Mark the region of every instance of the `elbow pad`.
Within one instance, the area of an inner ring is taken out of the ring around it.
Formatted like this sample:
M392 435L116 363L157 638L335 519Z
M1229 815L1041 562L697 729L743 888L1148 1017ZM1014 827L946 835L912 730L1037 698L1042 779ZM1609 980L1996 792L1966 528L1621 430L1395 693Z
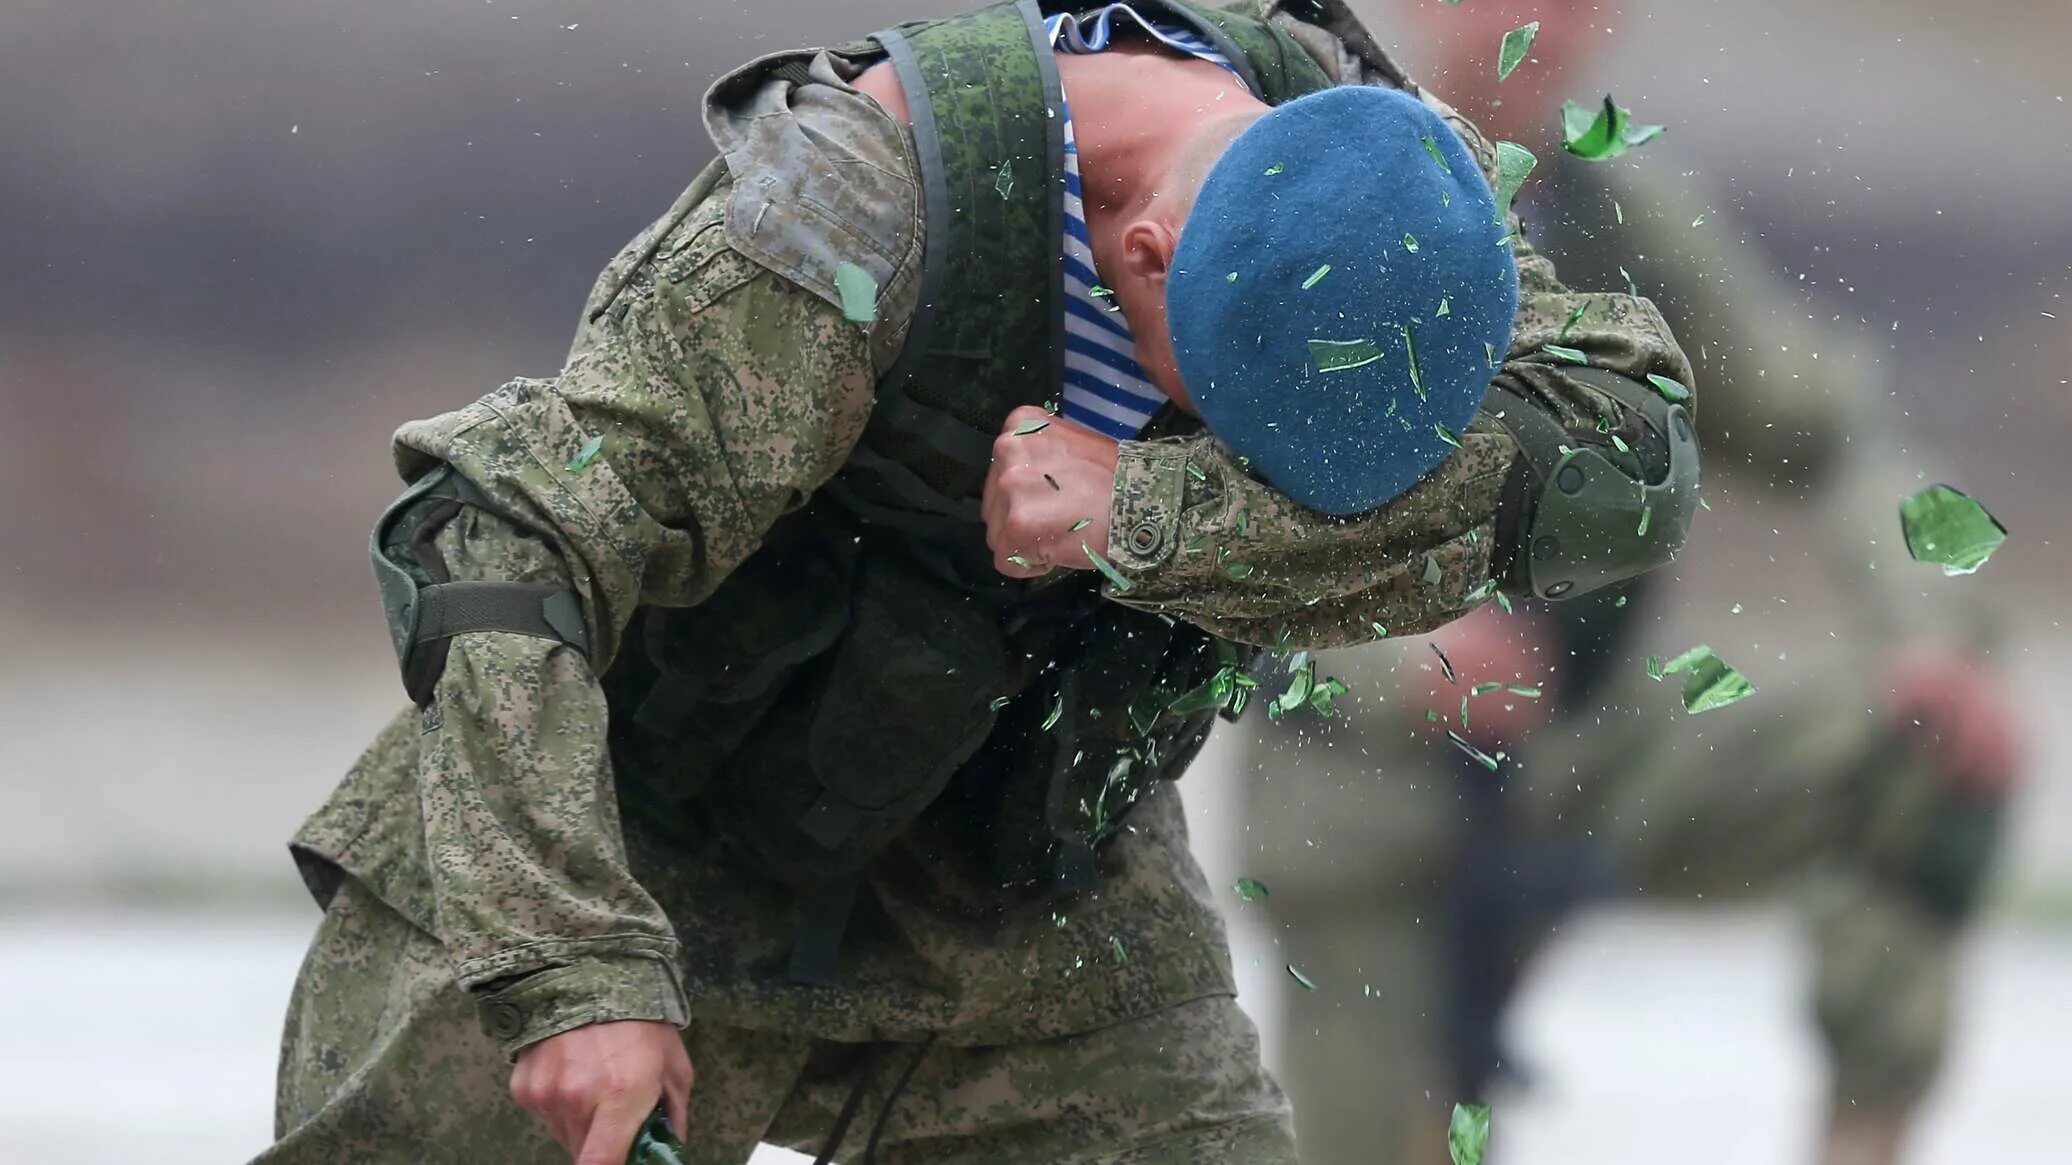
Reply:
M1618 429L1570 431L1503 379L1493 384L1483 410L1516 439L1522 452L1507 481L1498 520L1498 575L1505 590L1555 600L1576 597L1636 576L1671 561L1682 546L1696 511L1700 452L1687 406L1671 403L1637 380L1600 368L1561 369L1568 376L1619 401L1625 421Z
M418 479L378 521L370 548L376 578L408 695L421 708L430 701L445 664L451 637L473 631L500 631L556 640L587 653L587 636L577 595L566 588L543 584L496 581L453 581L433 540L441 529L467 505L501 514L475 486L445 465Z

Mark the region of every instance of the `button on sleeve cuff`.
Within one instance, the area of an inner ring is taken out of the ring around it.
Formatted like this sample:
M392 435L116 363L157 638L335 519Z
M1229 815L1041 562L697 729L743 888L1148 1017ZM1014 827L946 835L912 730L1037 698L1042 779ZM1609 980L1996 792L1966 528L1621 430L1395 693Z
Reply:
M499 988L476 993L476 1005L482 1027L511 1061L526 1047L557 1034L588 1024L627 1020L663 1022L680 1027L688 1022L687 1002L674 965L659 958L637 957L623 959L585 961L530 974Z

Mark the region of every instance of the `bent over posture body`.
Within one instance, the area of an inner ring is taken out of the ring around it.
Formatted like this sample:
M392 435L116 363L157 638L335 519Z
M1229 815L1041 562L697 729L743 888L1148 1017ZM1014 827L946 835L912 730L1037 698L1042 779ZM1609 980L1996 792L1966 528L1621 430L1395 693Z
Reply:
M395 456L410 487L378 524L373 549L414 709L391 722L293 847L325 917L290 1003L271 1161L618 1161L659 1100L699 1162L743 1162L759 1140L880 1161L1292 1161L1286 1108L1235 1005L1222 930L1169 791L1215 720L1218 687L1263 644L1330 645L1439 626L1500 587L1557 593L1640 572L1674 552L1696 480L1688 419L1638 379L1690 371L1645 299L1568 293L1495 207L1489 144L1401 76L1337 2L1213 9L1157 1L1080 14L1027 2L888 31L852 47L763 58L714 86L705 116L722 156L599 279L564 369L399 431ZM1581 503L1658 509L1652 538L1571 541L1564 554L1533 559L1516 548L1575 510L1540 506L1541 482L1568 466L1615 484ZM1586 368L1539 353L1565 323Z

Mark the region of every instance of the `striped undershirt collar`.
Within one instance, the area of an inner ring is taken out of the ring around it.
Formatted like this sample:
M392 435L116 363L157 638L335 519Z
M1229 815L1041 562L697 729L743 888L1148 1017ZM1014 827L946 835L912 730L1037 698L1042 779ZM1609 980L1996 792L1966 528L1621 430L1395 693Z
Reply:
M1085 219L1079 161L1068 99L1061 110L1065 170L1063 257L1066 343L1062 412L1066 418L1117 440L1134 439L1166 401L1134 357L1134 339L1122 314L1114 309L1112 296L1094 294L1101 281L1095 266ZM1143 32L1173 50L1237 71L1220 52L1189 28L1151 20L1121 3L1082 17L1059 13L1046 19L1047 38L1057 53L1094 54L1107 48L1119 33Z

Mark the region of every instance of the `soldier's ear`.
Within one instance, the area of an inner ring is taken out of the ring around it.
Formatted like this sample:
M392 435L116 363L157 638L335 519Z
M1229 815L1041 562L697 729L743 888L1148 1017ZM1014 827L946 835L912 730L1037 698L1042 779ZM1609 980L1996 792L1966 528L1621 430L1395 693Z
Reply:
M1179 236L1170 225L1155 218L1142 218L1129 223L1122 231L1122 279L1130 284L1162 287L1169 272Z

